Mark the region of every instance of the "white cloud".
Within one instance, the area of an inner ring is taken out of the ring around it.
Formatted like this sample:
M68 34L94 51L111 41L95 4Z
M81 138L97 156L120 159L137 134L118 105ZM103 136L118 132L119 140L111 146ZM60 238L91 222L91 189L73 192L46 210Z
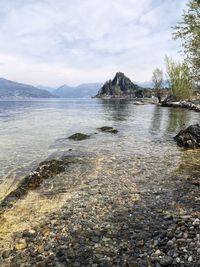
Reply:
M113 76L115 71L122 71L135 80L150 80L153 67L163 66L163 56L167 54L178 57L178 44L171 40L171 28L180 18L186 0L177 1L171 0L100 0L26 0L1 0L0 5L0 75L8 78L35 84L58 85L63 83L76 84L83 82L103 81Z

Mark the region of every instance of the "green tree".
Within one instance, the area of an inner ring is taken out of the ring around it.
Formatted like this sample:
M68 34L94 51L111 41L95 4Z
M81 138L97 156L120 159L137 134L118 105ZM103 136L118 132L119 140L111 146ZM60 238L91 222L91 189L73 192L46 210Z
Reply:
M165 59L167 73L169 85L171 92L172 95L175 100L182 100L191 99L193 92L194 85L190 75L190 70L186 62L180 63L174 62L171 58L167 57Z
M158 68L157 68L153 71L152 80L155 91L155 94L158 99L159 103L161 102L162 92L163 78L163 74L162 70L161 70Z
M200 0L190 0L188 4L187 5L188 9L183 13L182 17L182 21L175 27L174 28L175 31L173 35L175 39L179 39L181 40L186 61L189 65L191 68L191 75L194 80L198 83L200 82Z

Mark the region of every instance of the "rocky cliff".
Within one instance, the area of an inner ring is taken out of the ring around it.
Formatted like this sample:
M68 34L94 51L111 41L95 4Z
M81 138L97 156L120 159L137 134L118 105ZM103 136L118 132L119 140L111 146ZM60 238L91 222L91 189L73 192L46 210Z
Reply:
M124 96L124 97L128 96L135 97L142 97L142 90L143 88L133 83L129 78L124 75L124 73L118 72L117 72L113 80L111 80L107 81L99 91L96 97L102 98L107 97L120 97Z

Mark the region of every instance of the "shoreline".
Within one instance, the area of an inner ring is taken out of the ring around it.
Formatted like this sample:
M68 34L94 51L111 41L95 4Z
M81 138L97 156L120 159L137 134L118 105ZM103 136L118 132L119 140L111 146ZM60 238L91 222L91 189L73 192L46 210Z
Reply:
M184 171L180 167L169 174L165 182L157 176L150 179L146 176L140 176L135 169L134 157L129 163L129 156L125 159L112 157L108 163L107 157L96 159L90 170L85 173L75 188L73 181L63 201L62 206L43 217L41 221L28 227L21 231L14 233L13 248L2 251L3 259L2 266L10 266L15 267L27 264L31 266L100 266L148 266L149 262L153 266L177 266L181 261L188 264L183 266L198 266L199 260L197 251L199 244L196 237L200 229L198 202L195 204L195 199L198 195L198 186L184 176ZM120 166L122 170L125 161L133 171L128 170L117 178L113 175ZM89 157L82 167L88 166ZM112 168L111 174L106 172L107 168ZM65 172L63 178L71 179ZM182 246L186 246L187 252L182 251ZM183 254L188 256L183 261ZM80 161L77 166L83 165ZM59 173L54 179L58 179ZM188 151L188 155L192 154ZM161 159L165 161L165 157ZM186 162L188 157L185 157Z
M162 107L166 107L179 108L183 108L191 110L198 112L200 112L200 103L198 104L194 104L193 102L187 101L171 102L167 102L163 101L161 104Z

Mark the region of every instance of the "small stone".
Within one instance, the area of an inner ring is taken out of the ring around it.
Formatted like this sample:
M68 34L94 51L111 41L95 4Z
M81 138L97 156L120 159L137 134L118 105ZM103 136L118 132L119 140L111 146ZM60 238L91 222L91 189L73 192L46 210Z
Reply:
M144 240L139 240L141 241L138 241L137 245L141 247L144 246Z
M170 247L174 245L174 242L171 240L170 240L167 242L167 246L171 246Z
M188 258L188 262L192 262L193 260L192 256L189 256Z
M43 260L43 259L42 255L38 255L37 257L36 255L36 261L38 262Z
M39 253L43 253L44 251L44 246L43 245L39 245L37 248L37 252Z
M44 230L43 228L41 232L44 237L47 237L50 233L50 229L48 228L44 228Z
M126 266L133 267L139 267L139 264L135 261L130 260L132 261L127 261L127 262Z
M168 214L164 216L164 219L167 220L172 220L173 218L174 217L170 214Z
M161 252L159 249L155 251L155 253L158 257L161 253Z
M78 262L75 262L73 265L73 267L80 267L82 265Z
M37 235L36 231L31 229L32 230L24 231L22 235L24 237L30 237L28 238L32 237L35 237Z
M173 258L169 256L163 256L160 260L160 264L163 266L168 266L172 264L173 260Z
M27 244L25 239L21 239L18 241L19 242L15 244L15 249L18 250L22 250L26 248L27 248Z
M104 242L108 242L112 239L104 237L103 237L102 240Z
M198 218L196 219L195 220L192 224L195 225L200 225L200 220Z

